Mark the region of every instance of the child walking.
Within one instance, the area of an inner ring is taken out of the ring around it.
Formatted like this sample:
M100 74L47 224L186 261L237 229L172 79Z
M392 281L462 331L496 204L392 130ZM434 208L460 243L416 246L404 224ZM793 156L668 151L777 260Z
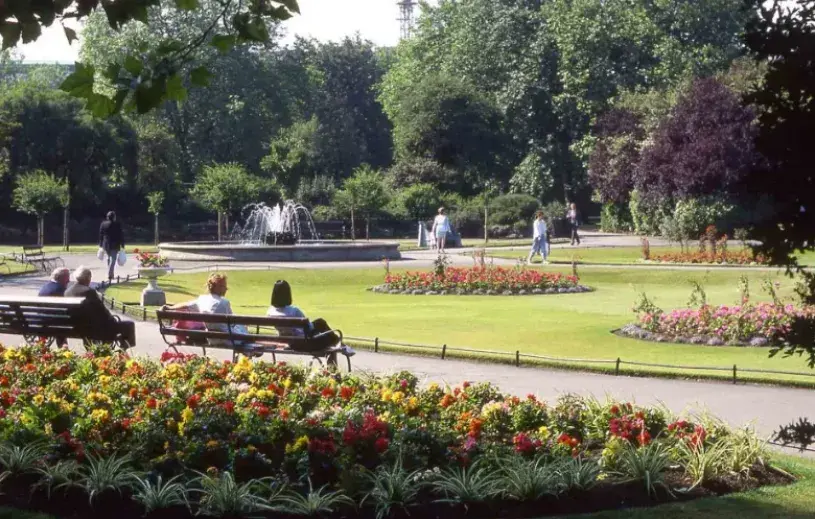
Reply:
M547 258L548 256L548 235L546 221L545 222L543 211L538 211L536 214L536 218L533 224L533 241L531 250L526 263L531 264L533 256L537 253L541 255L542 259L542 264L548 264Z

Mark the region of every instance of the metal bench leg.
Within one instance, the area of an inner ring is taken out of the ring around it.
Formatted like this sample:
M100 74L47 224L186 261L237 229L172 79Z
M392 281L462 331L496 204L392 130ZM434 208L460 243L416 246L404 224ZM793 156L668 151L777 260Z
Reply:
M352 371L351 364L350 356L346 355L346 358L348 367L348 371L349 373Z

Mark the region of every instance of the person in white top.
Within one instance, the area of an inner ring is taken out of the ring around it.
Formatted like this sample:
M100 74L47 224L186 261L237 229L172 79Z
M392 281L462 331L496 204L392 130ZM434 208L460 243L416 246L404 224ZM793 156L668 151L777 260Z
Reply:
M450 230L450 225L449 218L446 216L444 207L438 208L438 213L434 220L431 233L435 238L436 243L436 247L439 252L444 253L445 249L446 237Z
M533 223L533 240L532 247L527 260L527 264L531 264L533 256L537 253L541 255L542 259L542 264L548 264L547 258L548 256L548 248L547 227L543 211L537 211L535 220Z

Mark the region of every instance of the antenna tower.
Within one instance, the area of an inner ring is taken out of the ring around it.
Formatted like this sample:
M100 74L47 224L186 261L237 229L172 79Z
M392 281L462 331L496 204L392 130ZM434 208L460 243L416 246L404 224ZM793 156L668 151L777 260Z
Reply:
M412 34L414 21L414 9L417 4L416 0L397 0L397 4L399 8L400 14L398 20L400 23L400 38L403 39L409 38Z

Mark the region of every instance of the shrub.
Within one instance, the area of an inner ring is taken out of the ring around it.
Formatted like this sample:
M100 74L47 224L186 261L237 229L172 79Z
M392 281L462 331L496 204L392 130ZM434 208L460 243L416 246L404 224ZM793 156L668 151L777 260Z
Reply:
M499 196L491 200L489 208L491 224L514 227L518 225L531 228L531 224L535 213L539 206L538 200L530 195L520 194L509 194Z
M628 232L632 231L634 226L631 216L630 208L626 204L611 203L607 203L602 206L600 224L601 229L605 232Z

